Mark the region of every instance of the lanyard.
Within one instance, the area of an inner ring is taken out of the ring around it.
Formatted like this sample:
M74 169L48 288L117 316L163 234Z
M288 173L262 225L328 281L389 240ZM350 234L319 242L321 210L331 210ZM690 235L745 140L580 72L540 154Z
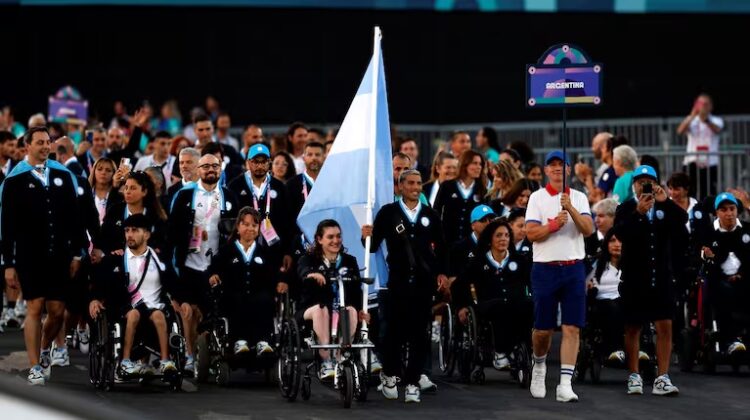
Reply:
M304 201L306 201L308 197L308 185L307 187L308 182L310 183L311 187L312 187L314 183L310 177L305 173L303 173L303 177L302 181L303 185L302 188L302 192L304 199Z
M271 199L269 189L270 191L270 175L266 175L266 185L262 192L261 191L260 197L263 197L264 193L266 196L266 200L265 217L263 218L268 218L270 213L270 209ZM253 206L256 210L260 210L259 207L258 198L255 194L255 190L249 176L245 172L245 179L247 184L251 191L251 194L253 198Z

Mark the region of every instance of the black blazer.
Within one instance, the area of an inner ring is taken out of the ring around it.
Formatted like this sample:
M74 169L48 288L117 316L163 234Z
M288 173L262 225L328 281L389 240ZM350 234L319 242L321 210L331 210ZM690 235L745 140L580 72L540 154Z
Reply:
M289 201L287 195L287 190L285 184L270 176L270 182L268 187L258 199L258 209L263 219L268 216L281 241L281 246L286 255L292 255L292 250L291 236L296 231L293 227L293 221L289 215ZM246 206L253 207L253 190L252 185L244 173L231 181L228 187L234 194L241 208ZM270 193L270 212L266 216L266 200Z
M122 315L130 309L130 295L128 291L129 279L126 273L125 256L107 255L102 260L100 264L94 266L92 288L90 294L90 300L98 300L103 302L109 312L118 315ZM176 285L176 277L169 264L161 260L161 264L156 264L159 270L162 289L162 300L169 306L169 299L182 300L179 289ZM153 264L157 261L152 259L148 264Z
M94 246L107 254L115 250L125 249L125 240L123 224L126 218L126 203L122 201L114 204L109 205L102 224L100 237L98 241L94 242ZM166 240L166 221L160 219L157 215L147 212L146 215L151 221L153 227L148 245L159 253L159 258L164 261L168 261L168 252Z
M530 299L530 265L528 259L510 250L509 258L504 268L498 269L493 266L486 255L480 255L470 260L468 267L464 272L453 284L451 288L452 296L457 308L461 308L473 305L473 298L471 292L471 285L474 285L476 296L479 303L491 300L499 300L505 303L516 304Z
M637 200L631 199L618 206L615 217L614 226L617 237L622 243L622 252L620 265L622 282L621 287L628 290L647 293L648 289L655 288L671 290L673 268L672 264L673 248L687 245L674 242L676 238L682 238L687 220L687 213L675 203L668 199L663 202L655 202L653 222L649 221L647 216L637 212Z
M88 180L82 176L77 176L79 199L79 205L80 211L78 216L81 220L80 223L88 233L91 238L91 243L98 243L101 229L99 218L99 214L94 201L93 191L89 186ZM115 195L111 193L110 195Z
M85 176L85 172L83 168L77 159L73 161L72 161L66 165L65 165L67 169L75 175L78 176Z
M342 259L339 267L332 266L327 268L323 262L323 258L310 254L303 255L298 264L298 273L301 280L301 296L300 309L303 311L312 306L317 304L330 307L334 300L334 288L329 279L335 277L340 269L346 268L347 274L352 280L344 283L344 295L347 306L352 306L358 310L362 310L362 283L356 258L348 254L341 253ZM328 281L325 286L320 287L315 279L306 278L309 273L321 273Z
M384 240L388 249L387 261L389 268L388 289L409 288L409 280L413 277L416 281L416 286L425 289L433 290L436 286L435 280L439 274L448 274L448 267L449 251L444 237L440 219L435 211L427 206L422 205L421 209L417 216L416 223L412 224L402 210L399 202L385 204L378 212L374 221L371 245L371 251L376 252ZM411 266L407 246L411 247L415 261L415 266ZM404 228L403 234L396 232L400 225Z
M195 216L195 211L193 207L193 197L198 184L191 184L178 192L174 198L168 223L168 229L169 245L173 254L175 268L179 270L183 268L189 252L189 244L192 233ZM233 227L239 208L235 195L225 187L220 187L223 199L221 204L220 217L220 244L226 243Z
M219 252L212 260L209 270L211 276L215 274L220 277L226 298L240 298L244 295L269 294L273 297L278 281L278 274L281 263L281 257L278 252L264 245L260 241L256 241L256 247L250 261L246 263L244 253L239 250L234 240L222 246Z
M74 182L74 176L67 170L48 167L49 174L47 187L29 171L7 177L3 184L1 201L2 205L0 217L2 240L2 252L4 267L27 267L51 257L66 259L85 255L88 243L80 218L78 192Z
M730 232L721 232L717 230L713 231L705 245L709 247L714 254L714 258L710 259L707 265L709 278L713 284L727 278L722 269L721 266L727 259L731 251L742 262L738 274L742 277L738 283L744 288L745 293L750 292L750 250L750 229L746 224Z
M460 276L468 266L468 264L472 259L476 257L475 252L477 245L471 235L452 244L450 251L450 265L449 276Z
M464 199L459 190L457 180L453 180L445 182L441 185L435 201L434 208L440 216L442 221L446 240L450 243L456 242L470 235L471 231L470 215L472 210L479 204L485 203L485 198L477 194L478 180L475 183L471 193L467 199Z
M306 200L305 195L303 192L303 183L307 188L307 194L309 195L313 186L308 182L303 174L298 174L287 181L286 185L287 195L289 206L289 215L292 221L296 221L297 218Z

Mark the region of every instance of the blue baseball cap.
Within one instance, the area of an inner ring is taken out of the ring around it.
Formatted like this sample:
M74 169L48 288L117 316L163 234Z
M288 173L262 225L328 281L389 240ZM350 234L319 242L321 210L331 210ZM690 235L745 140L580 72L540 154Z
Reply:
M715 210L717 210L720 206L722 204L725 202L729 202L737 206L739 205L737 200L733 194L726 192L719 194L716 198L714 204Z
M545 158L545 166L550 164L550 162L556 159L557 159L566 163L569 167L570 163L566 156L565 157L561 150L555 150L548 153Z
M658 181L656 170L652 166L646 165L641 165L635 169L633 176L633 181L642 177L649 177L656 181Z
M266 146L262 144L256 144L258 145L254 145L249 149L248 153L247 160L250 160L257 156L262 155L267 156L265 157L270 158L270 152L267 146Z
M472 211L470 217L470 222L473 223L482 219L488 216L496 216L493 210L489 206L485 205L477 205Z

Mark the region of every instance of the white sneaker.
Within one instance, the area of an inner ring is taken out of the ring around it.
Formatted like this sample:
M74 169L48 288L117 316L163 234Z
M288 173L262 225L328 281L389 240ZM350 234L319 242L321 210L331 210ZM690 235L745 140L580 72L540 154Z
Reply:
M728 350L728 354L731 355L736 352L741 351L743 352L746 351L746 346L740 341L736 341L729 345Z
M141 366L135 363L129 359L123 359L120 364L122 372L126 375L134 375L139 374L141 370Z
M639 351L639 360L642 361L648 361L650 360L650 356L648 354L643 351Z
M176 366L174 362L170 360L161 360L159 370L162 375L169 372L176 372L177 370Z
M261 341L256 344L256 352L257 356L266 355L274 353L274 349L270 346L268 342L264 341Z
M76 334L77 338L78 345L79 351L83 354L88 354L89 350L89 333L87 329L78 329Z
M383 374L381 374L381 389L382 393L386 399L393 400L398 399L398 387L397 389L398 378L394 376L390 377Z
M652 391L652 395L665 396L675 396L679 394L679 389L673 385L670 378L668 374L665 374L660 376L655 379Z
M615 362L624 363L625 361L625 355L624 351L620 350L618 350L613 352L609 355L608 360L611 362Z
M545 398L546 394L546 387L545 383L546 375L546 364L534 364L532 369L531 378L530 391L533 398L537 398L541 399Z
M334 364L332 360L325 360L321 365L319 375L319 380L324 381L332 380L335 376L335 368Z
M186 356L186 360L185 364L184 369L186 373L190 373L186 376L191 376L195 374L195 370L194 357L192 356Z
M627 384L628 392L627 390L628 395L643 395L643 381L639 373L631 373L628 379Z
M505 353L501 353L495 352L494 354L493 363L493 367L497 370L503 370L509 368L510 364L509 360L506 355Z
M45 385L46 383L45 377L43 373L41 365L36 365L30 369L29 373L27 378L30 385Z
M382 364L379 360L374 352L371 352L370 359L370 368L371 374L379 374L382 370ZM366 355L365 353L363 361L363 366L366 362Z
M65 347L59 347L54 346L51 352L51 366L57 366L64 367L70 365L68 349Z
M27 305L25 300L21 300L19 299L16 304L15 311L15 315L20 318L25 318L27 314Z
M421 402L420 395L420 388L416 386L412 385L407 385L405 391L405 403L417 403ZM421 376L426 377L425 374Z
M431 334L431 338L432 342L438 344L440 341L440 324L441 323L436 320L435 319L432 323Z
M422 374L418 382L419 387L421 391L429 392L433 392L437 391L437 385L432 382L427 375L423 374Z
M20 326L21 322L16 313L14 309L10 308L6 308L3 312L2 318L0 320L0 325L10 328L17 328Z
M568 384L559 384L556 389L556 400L559 402L578 402L578 395L574 393L572 389L572 385Z
M243 353L249 352L249 347L247 341L243 340L239 340L235 342L234 347L234 354L237 355Z
M45 381L49 381L51 374L51 366L52 362L51 358L50 351L44 351L40 353L40 361L39 366L41 367L44 377Z

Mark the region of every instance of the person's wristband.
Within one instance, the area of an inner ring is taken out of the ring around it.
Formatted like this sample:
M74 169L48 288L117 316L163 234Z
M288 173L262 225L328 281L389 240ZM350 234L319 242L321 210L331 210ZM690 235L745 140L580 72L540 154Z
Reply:
M554 233L560 230L560 226L556 219L552 218L553 219L548 219L548 228L550 233Z

